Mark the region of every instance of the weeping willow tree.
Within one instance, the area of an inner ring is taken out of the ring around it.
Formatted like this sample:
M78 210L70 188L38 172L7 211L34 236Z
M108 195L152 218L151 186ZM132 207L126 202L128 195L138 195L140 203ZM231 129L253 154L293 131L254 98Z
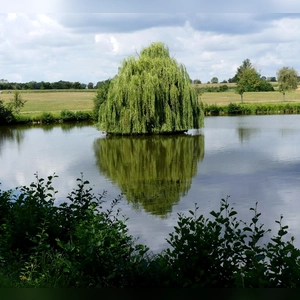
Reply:
M100 106L99 113L99 128L111 134L150 134L173 133L185 131L192 128L203 128L204 118L202 103L198 101L195 90L190 83L190 78L184 66L178 63L175 59L170 57L169 50L165 44L159 42L152 44L148 47L141 50L140 55L136 57L132 56L124 60L120 68L118 73L111 82L106 101Z
M95 141L94 148L97 164L101 173L105 174L113 183L117 184L129 203L132 203L134 209L138 210L143 209L152 214L165 218L172 210L173 205L179 202L181 196L185 196L191 186L192 178L197 174L197 162L203 160L204 154L204 136L200 135L193 136L184 134L175 137L158 135L145 137L137 136L111 136L104 139L99 139Z

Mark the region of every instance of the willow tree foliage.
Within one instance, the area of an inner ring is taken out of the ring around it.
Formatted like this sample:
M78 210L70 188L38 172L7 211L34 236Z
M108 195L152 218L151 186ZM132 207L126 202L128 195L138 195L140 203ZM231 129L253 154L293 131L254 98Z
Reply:
M200 135L191 136L191 135L182 134L175 137L167 135L137 136L110 136L104 139L102 138L95 141L94 146L96 161L100 171L118 185L128 202L132 204L134 209L139 210L142 208L146 211L162 218L166 217L172 210L173 205L179 202L181 196L186 195L191 186L193 177L196 175L198 162L203 160L204 156L204 136Z
M99 128L109 133L116 134L151 134L170 133L184 131L193 128L199 128L203 127L204 117L202 105L198 100L195 90L190 83L190 78L185 67L170 56L168 47L159 41L158 43L153 43L148 47L142 49L139 56L132 56L124 60L117 75L113 79L110 85L106 101L100 106L99 115Z
M94 101L93 116L94 120L98 120L99 118L99 109L102 103L103 103L106 101L111 79L107 79L107 80L100 82L97 83L97 90L95 98L93 99Z

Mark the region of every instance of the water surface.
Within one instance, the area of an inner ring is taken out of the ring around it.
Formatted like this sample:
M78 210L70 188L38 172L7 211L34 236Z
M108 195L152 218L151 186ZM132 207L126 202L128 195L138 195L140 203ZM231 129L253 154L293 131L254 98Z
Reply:
M220 199L230 195L229 200L239 212L239 217L248 221L252 215L248 209L258 203L258 209L262 212L261 221L266 227L278 230L275 220L283 214L285 223L291 226L289 230L296 238L296 245L300 247L299 217L300 213L300 115L276 115L266 116L210 117L205 118L205 128L198 130L190 130L187 135L159 137L107 137L93 126L67 125L39 127L0 127L0 179L2 190L22 185L28 185L35 180L34 172L43 177L56 173L59 177L52 183L58 191L57 202L65 201L66 197L76 186L76 179L82 175L89 181L96 195L107 189L107 202L123 192L123 199L120 205L122 211L129 219L127 223L131 234L140 237L140 242L145 243L154 251L159 251L167 246L166 239L176 223L178 213L193 209L195 201L199 207L199 212L208 215L211 210L219 207Z

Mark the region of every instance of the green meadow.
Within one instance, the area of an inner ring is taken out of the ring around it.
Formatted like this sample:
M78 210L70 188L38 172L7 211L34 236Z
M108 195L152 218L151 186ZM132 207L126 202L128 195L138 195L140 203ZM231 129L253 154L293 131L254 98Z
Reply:
M241 103L241 99L239 95L231 91L226 92L215 92L205 93L200 96L201 101L205 104L226 105L230 103ZM267 103L282 103L282 94L276 90L272 92L248 92L244 93L244 103L256 103L260 104ZM295 92L286 93L286 99L285 103L290 102L300 102L300 90L296 90Z
M68 90L34 91L20 91L22 99L27 101L26 102L20 113L29 117L33 117L45 112L53 114L54 116L59 115L61 111L66 110L74 112L79 111L92 111L93 107L93 99L96 94L96 90ZM10 94L6 91L0 95L0 99L6 102L13 98L13 92Z
M45 113L49 113L55 118L59 118L62 111L69 111L74 113L79 112L92 112L94 105L94 98L96 95L96 90L28 90L21 90L21 95L22 99L27 101L21 111L21 117L34 120ZM260 107L262 105L272 106L285 105L295 105L300 103L300 88L295 91L286 93L286 101L282 102L282 95L279 91L267 92L248 92L244 93L244 100L242 104L240 96L231 89L235 84L226 84L229 86L229 90L225 92L205 92L198 97L206 107L213 106L223 107L228 105L231 103L247 105L252 107L251 111L255 111L256 106ZM3 91L0 97L0 99L6 102L13 98L13 92ZM204 87L209 85L207 84L200 85L193 85L196 87Z

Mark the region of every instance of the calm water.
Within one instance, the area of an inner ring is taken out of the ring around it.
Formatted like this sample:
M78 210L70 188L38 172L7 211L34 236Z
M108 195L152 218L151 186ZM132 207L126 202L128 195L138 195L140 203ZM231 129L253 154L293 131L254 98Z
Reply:
M258 203L258 209L262 214L260 221L265 224L265 228L272 228L274 234L277 229L276 222L282 213L284 222L289 225L289 232L296 237L296 245L300 248L300 198L300 115L210 117L205 119L205 128L198 131L191 130L188 135L158 137L126 138L107 137L92 126L72 126L68 125L40 127L0 127L0 179L2 190L22 185L28 185L35 180L34 172L45 178L55 172L59 177L52 183L58 191L57 202L65 201L66 197L76 186L76 179L83 173L84 179L89 180L95 195L107 190L106 203L123 192L124 196L120 205L123 214L129 217L127 224L132 235L140 238L139 242L146 244L155 252L167 247L166 239L176 223L178 213L193 209L195 201L199 207L199 212L208 215L212 209L218 209L220 200L230 194L229 202L234 205L241 219L250 221L251 213L248 209Z

